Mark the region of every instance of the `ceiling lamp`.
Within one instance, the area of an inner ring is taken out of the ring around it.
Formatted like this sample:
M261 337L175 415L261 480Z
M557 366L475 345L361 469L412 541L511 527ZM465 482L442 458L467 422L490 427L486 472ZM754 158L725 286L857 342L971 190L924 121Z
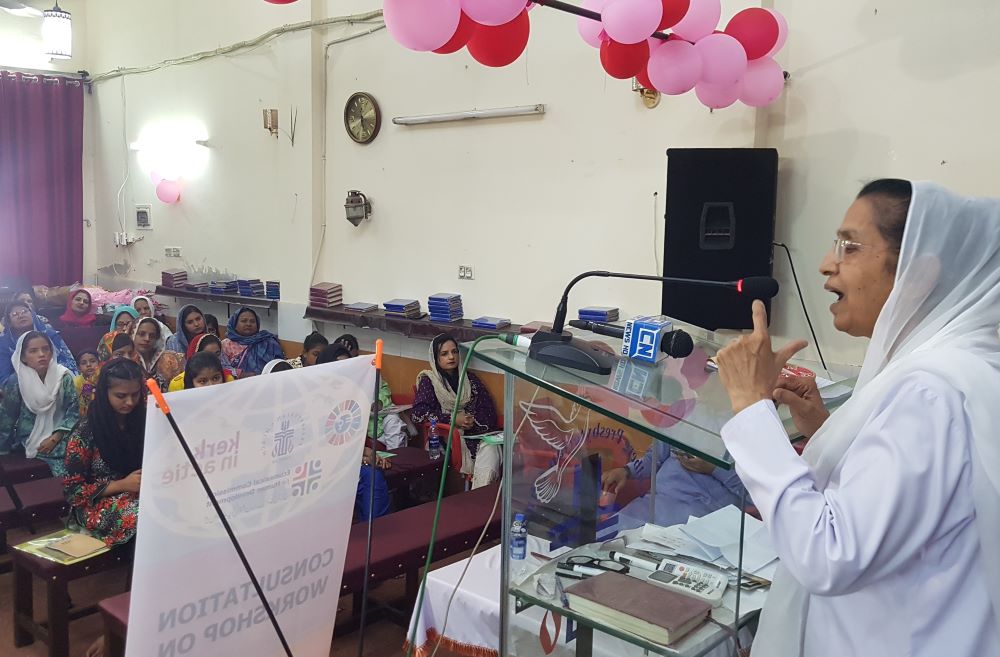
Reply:
M54 59L70 59L72 55L72 21L70 12L63 10L57 2L53 8L43 12L42 34L46 55Z

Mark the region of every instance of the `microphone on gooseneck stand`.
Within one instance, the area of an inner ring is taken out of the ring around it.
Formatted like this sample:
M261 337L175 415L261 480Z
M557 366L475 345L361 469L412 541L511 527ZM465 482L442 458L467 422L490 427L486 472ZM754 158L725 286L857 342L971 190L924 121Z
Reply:
M665 333L660 344L660 351L673 358L685 358L693 352L694 346L693 340L689 334L679 328ZM583 320L571 320L567 323L572 327L593 332L602 335L623 339L625 334L625 327Z

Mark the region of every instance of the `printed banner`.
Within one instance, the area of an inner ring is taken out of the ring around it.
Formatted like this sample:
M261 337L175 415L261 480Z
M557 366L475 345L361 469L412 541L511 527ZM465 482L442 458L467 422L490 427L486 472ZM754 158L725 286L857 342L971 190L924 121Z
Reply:
M329 652L352 517L364 441L372 400L375 372L370 357L359 358L252 378L216 386L173 393L166 397L176 420L235 532L296 657L326 657ZM130 657L218 656L269 657L283 654L280 642L230 540L168 422L150 398L147 417L137 539L126 655Z

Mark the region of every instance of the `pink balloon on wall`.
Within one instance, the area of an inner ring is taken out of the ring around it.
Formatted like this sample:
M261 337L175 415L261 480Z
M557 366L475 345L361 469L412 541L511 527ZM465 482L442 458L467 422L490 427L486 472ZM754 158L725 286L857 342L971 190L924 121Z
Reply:
M601 36L604 30L602 22L583 17L577 17L577 23L578 31L582 39L589 45L596 48L600 48L602 41ZM581 8L600 13L602 12L607 0L585 0L581 6Z
M701 57L703 66L701 80L710 83L732 83L742 78L747 68L747 56L745 50L738 40L727 34L718 33L706 36L698 41L694 47Z
M448 43L457 30L462 13L459 0L384 0L383 17L387 28L393 39L405 47L417 51L433 51Z
M702 73L702 62L700 56L692 44L679 40L670 40L658 48L651 56L646 69L647 76L654 88L664 94L671 95L679 95L687 92L694 88Z
M165 204L173 204L179 202L181 194L181 186L179 181L163 180L156 186L156 194L158 199Z
M619 43L628 45L638 43L649 37L658 27L662 16L663 8L661 0L609 0L602 11L602 21L605 31L611 39Z
M691 0L688 10L684 17L673 27L672 31L687 41L695 42L714 31L718 25L721 18L721 0Z
M743 87L739 100L750 107L762 107L771 103L779 97L783 90L785 81L782 68L771 58L762 58L749 63L743 82Z
M743 84L742 80L736 82L717 84L719 83L700 82L696 85L695 90L697 96L703 105L712 109L722 109L731 106L739 99Z
M474 21L482 25L497 26L508 23L518 16L526 7L526 0L461 0L461 7L465 14Z
M765 9L773 15L778 24L778 36L777 41L774 46L764 57L773 57L776 53L780 51L785 44L788 36L788 25L786 20L782 14L772 9Z

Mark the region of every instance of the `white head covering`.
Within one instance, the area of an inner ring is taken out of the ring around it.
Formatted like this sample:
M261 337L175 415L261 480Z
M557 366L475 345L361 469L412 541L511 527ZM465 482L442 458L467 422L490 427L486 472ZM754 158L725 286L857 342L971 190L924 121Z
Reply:
M1000 321L1000 199L961 198L934 184L916 183L914 187L893 290L880 313L853 397L834 413L810 441L803 455L812 468L817 489L823 491L840 468L846 452L875 408L902 378L916 371L933 373L952 385L962 396L972 434L973 492L980 546L995 615L1000 626L1000 397L1000 339L997 332ZM777 573L762 616L753 652L770 657L800 656L809 596L782 565Z
M263 375L271 373L275 366L285 361L281 359L273 359L266 364L262 370L261 374Z
M132 299L131 307L138 312L138 308L136 308L137 301L142 300L146 301L152 313L152 318L159 324L161 335L165 343L173 334L169 327L155 317L155 309L156 307L151 297L143 295L138 295ZM142 318L141 315L137 320Z
M68 370L58 363L54 346L50 338L42 334L52 348L52 354L45 377L44 382L36 371L20 361L25 339L29 333L25 333L20 336L11 359L18 381L22 402L36 416L33 428L24 446L27 458L33 458L37 455L39 445L50 436L64 417L65 409L58 405L62 379Z

